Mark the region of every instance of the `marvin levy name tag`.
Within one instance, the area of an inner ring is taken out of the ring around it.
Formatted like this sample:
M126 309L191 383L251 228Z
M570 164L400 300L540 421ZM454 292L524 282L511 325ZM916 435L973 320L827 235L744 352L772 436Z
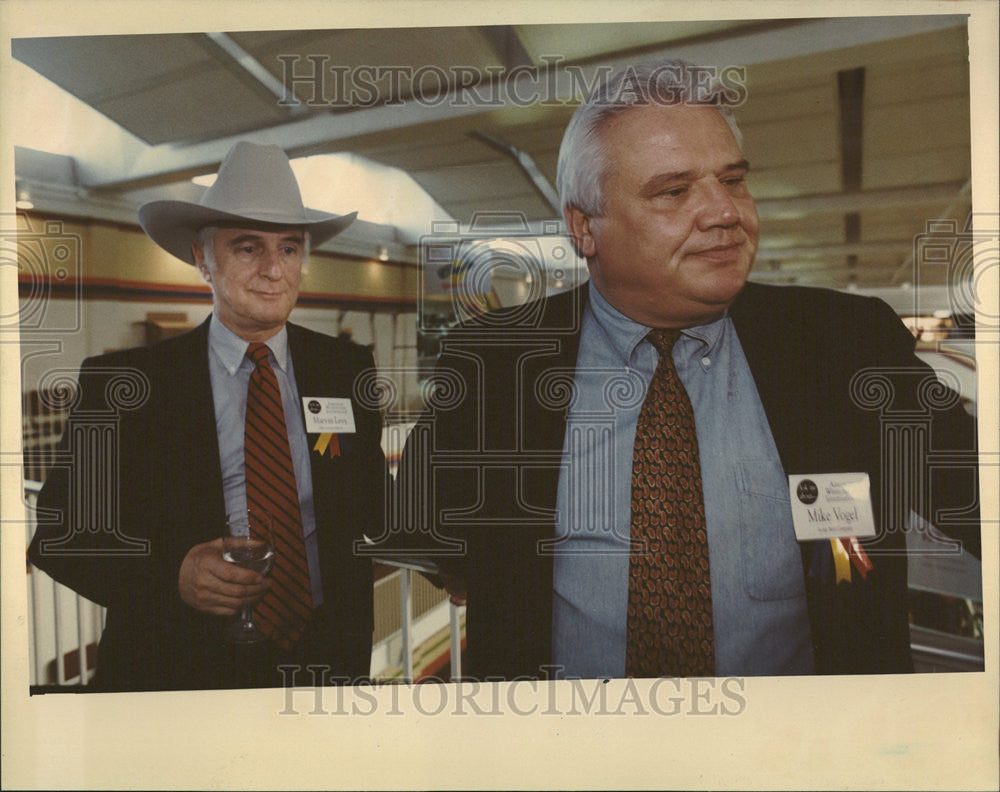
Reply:
M800 541L849 537L871 537L876 535L870 495L870 483L868 473L849 473L788 475L792 515L796 537Z
M306 433L352 433L356 431L352 405L350 398L318 397L302 397Z

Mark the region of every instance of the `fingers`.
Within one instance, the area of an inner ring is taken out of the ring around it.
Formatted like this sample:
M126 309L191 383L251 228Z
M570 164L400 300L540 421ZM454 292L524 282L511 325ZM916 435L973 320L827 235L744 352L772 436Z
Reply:
M205 612L226 616L232 615L243 606L252 604L260 598L269 586L267 579L257 573L225 561L222 557L222 541L220 539L191 547L182 562L178 578L178 590L183 601L192 607Z

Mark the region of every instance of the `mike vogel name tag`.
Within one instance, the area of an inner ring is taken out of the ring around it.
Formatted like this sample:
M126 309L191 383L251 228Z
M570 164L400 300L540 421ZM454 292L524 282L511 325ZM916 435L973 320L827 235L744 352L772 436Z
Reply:
M302 397L306 433L352 433L356 431L352 405L350 398L318 397Z
M872 537L876 534L871 503L869 475L863 473L851 473L788 475L792 515L796 538L800 541L849 537Z

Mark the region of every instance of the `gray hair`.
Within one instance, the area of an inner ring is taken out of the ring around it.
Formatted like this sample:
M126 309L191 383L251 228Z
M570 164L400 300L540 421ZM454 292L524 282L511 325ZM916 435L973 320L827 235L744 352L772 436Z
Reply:
M196 231L194 243L202 251L205 266L209 273L213 273L217 265L214 254L214 238L219 229L219 226L205 226ZM302 271L306 272L308 268L308 263L311 252L311 236L308 229L304 229L304 250Z
M216 266L216 262L214 254L214 239L215 235L219 229L217 226L206 226L199 229L195 235L194 243L202 252L204 264L209 273L214 273Z
M700 67L686 61L674 59L662 59L623 67L597 86L576 110L565 131L559 153L556 184L564 211L571 205L592 216L599 216L603 210L603 182L608 151L601 135L604 126L613 118L627 111L650 104L712 106L720 112L734 134L738 145L742 148L742 135L736 123L730 106L745 98L745 89L720 79L715 69Z

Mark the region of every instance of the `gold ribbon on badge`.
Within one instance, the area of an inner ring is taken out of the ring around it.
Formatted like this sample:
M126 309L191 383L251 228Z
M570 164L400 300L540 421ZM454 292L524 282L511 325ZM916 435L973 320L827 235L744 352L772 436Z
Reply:
M340 455L340 449L338 436L334 433L321 433L318 438L313 450L319 452L320 457L328 453L331 459Z
M845 582L851 583L851 565L853 564L863 579L867 579L867 574L873 569L873 565L857 538L853 536L830 540L831 547L835 564L836 576L836 583Z
M836 583L846 582L851 583L850 559L846 550L839 539L829 539L835 565L836 577Z

